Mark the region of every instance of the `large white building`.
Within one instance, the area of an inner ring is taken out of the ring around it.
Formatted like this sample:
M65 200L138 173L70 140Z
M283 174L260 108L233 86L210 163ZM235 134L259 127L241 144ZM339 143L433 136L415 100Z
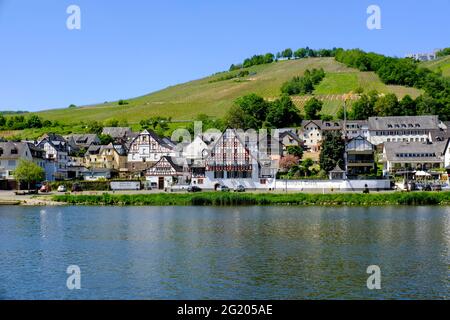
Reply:
M400 117L371 117L368 121L368 139L372 144L377 145L387 142L420 142L433 141L433 133L437 130L447 130L445 124L438 119L438 116L402 116Z
M450 157L449 140L430 143L432 142L387 142L384 144L382 161L384 164L384 174L397 172L395 171L414 170L422 170L441 169L450 165Z

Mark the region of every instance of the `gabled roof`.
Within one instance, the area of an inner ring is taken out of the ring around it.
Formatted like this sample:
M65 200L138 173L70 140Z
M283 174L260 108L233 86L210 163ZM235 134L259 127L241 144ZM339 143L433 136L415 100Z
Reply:
M42 136L37 145L38 147L43 145L46 141L58 151L65 152L67 151L67 142L64 138L63 136L56 134L50 133L43 136Z
M375 149L375 146L364 137L360 135L356 137L347 142L345 149L347 151L370 151ZM358 141L363 141L363 144L359 144L355 143Z
M113 138L115 139L120 138L124 138L129 137L132 132L131 128L127 127L107 127L103 128L102 134L109 135Z
M332 173L341 173L346 172L342 169L341 169L339 165L337 164L335 168L329 172Z
M152 137L157 143L164 147L168 149L173 149L174 147L174 143L170 140L168 138L168 141L165 141L164 138L159 137L155 132L151 130L145 129L144 131L137 135L133 139L130 143L128 147L132 145L137 138L141 135L148 135ZM169 144L169 140L171 143L172 144Z
M169 156L162 156L161 159L148 169L147 168L147 172L158 167L162 161L167 161L173 169L177 172L183 172L183 166L180 165L175 162L179 162L175 160L178 159L182 160L180 161L185 161L184 159L171 157Z
M98 136L95 134L73 134L71 135L65 136L65 138L68 142L70 144L73 146L88 146L95 143L99 141Z
M445 152L448 147L450 140L431 143L415 142L384 142L384 159L388 161L410 161L412 160L417 161L421 160L426 161L434 160L432 161L441 161ZM408 154L408 157L404 157L404 155Z
M430 116L424 115L426 116L409 116L387 117L370 117L368 121L369 123L369 130L401 130L408 129L425 130L440 129L441 124L437 116L430 115Z
M342 121L340 120L325 121L321 120L303 120L302 123L302 128L304 128L311 123L312 123L318 127L322 130L338 130L342 128Z
M236 131L236 129L231 128L227 128L220 136L217 140L211 143L210 150L214 150L217 145L223 138L226 133L231 132L234 134L234 135L238 140L245 148L249 154L249 156L259 163L259 160L253 154L249 148L245 147L245 144L241 139L239 135ZM211 153L209 153L205 160L206 160L211 157Z
M279 139L280 141L284 139L286 136L290 136L293 139L300 143L304 142L294 133L290 131L286 131L284 132L279 135Z
M24 152L28 149L28 144L23 142L0 142L0 159L18 159L22 157ZM12 153L13 149L17 151L17 153Z

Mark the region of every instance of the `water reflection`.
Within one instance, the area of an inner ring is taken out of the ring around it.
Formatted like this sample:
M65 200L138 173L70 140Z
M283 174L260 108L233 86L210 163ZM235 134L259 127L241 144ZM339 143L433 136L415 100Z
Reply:
M447 298L450 290L449 279L450 212L448 208L432 207L336 208L310 207L247 207L225 208L195 207L79 207L47 208L3 207L0 213L0 298L81 299L101 298L106 299L198 299L219 298L224 299L383 298ZM82 272L83 290L70 293L65 287L66 267L73 264L80 265ZM382 271L382 291L371 291L366 288L366 267L374 264L380 266Z

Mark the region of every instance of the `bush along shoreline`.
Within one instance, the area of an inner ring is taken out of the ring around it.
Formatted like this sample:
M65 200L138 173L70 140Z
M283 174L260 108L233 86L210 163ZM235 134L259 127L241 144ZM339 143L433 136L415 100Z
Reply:
M427 192L362 194L358 193L328 194L311 194L299 193L277 194L258 194L214 193L187 194L171 194L167 193L155 194L117 195L106 193L99 195L57 195L52 197L53 201L65 203L69 205L88 205L111 206L255 206L259 205L264 206L371 206L402 205L450 205L450 192Z

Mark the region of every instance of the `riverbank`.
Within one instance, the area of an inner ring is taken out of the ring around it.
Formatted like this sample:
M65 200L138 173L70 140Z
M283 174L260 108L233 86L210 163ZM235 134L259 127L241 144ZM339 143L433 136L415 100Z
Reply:
M245 193L218 193L178 194L168 194L164 193L154 194L117 195L105 193L101 195L55 195L50 198L51 201L73 205L129 206L236 206L265 205L333 206L373 206L396 205L450 205L450 192L416 192L406 193L402 192L365 194L361 193L321 194L290 193L286 194L281 194L263 193L259 194Z

